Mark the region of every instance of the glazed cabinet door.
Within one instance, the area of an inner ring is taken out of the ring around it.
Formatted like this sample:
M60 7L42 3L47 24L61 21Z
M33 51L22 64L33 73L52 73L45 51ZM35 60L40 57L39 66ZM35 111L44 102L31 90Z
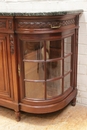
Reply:
M12 82L11 67L11 61L10 50L9 39L9 35L3 35L5 34L1 35L0 36L0 98L3 99L7 99L12 100L13 95L12 92Z
M46 101L46 100L55 98L60 97L66 93L69 94L74 88L73 81L74 75L74 68L73 70L74 65L73 61L74 59L73 55L74 47L74 35L73 35L66 37L67 38L52 40L34 40L30 40L27 36L23 38L18 40L18 45L19 51L18 49L19 57L18 65L19 77L20 95L21 96L20 98L21 102L34 101L38 100L39 101L43 100Z

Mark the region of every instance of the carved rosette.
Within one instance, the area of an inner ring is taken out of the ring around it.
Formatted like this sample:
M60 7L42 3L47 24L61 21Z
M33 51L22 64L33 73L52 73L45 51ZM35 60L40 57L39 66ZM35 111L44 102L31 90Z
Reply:
M13 34L10 34L10 46L11 54L14 54L14 38Z
M38 22L32 21L27 21L29 20L23 21L18 21L17 28L20 28L18 29L23 28L27 28L31 29L36 28L36 29L41 28L50 28L51 26L49 25L55 26L62 25L60 26L65 26L73 24L75 24L75 19L71 19L67 20L63 20L49 21L50 22L46 21L40 22L39 20Z

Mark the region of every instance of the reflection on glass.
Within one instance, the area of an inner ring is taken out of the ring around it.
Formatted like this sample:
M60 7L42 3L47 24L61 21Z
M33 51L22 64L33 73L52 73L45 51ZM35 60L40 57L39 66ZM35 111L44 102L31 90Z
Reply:
M64 91L66 91L70 86L70 74L69 74L65 76L64 79Z
M44 63L42 62L24 62L24 74L26 79L37 80L43 80L44 78Z
M71 53L71 37L67 37L69 38L65 38L64 41L64 56L70 53Z
M65 58L64 61L64 74L65 74L71 70L71 56L69 56Z
M55 41L46 41L46 59L52 59L61 57L61 41L59 40Z
M44 99L44 89L45 91L44 87L44 83L39 83L29 82L25 82L25 96L28 98L40 99Z
M62 80L61 79L59 80L51 81L47 82L47 98L51 98L59 95L62 93Z
M46 41L46 49L44 48L44 44L45 42L36 42L22 41L22 50L23 54L24 72L24 77L25 79L34 80L45 80L46 82L46 93L47 99L61 95L62 91L62 79L57 80L55 79L53 80L55 81L47 81L47 79L51 79L55 78L62 76L63 72L62 72L64 69L64 74L68 73L71 69L71 56L67 56L67 57L61 60L56 59L55 61L35 61L30 61L33 60L45 60L45 58L47 59L46 60L58 58L61 58L63 54L63 48L61 48L61 40L51 41L47 40L49 41ZM25 82L25 95L27 98L38 99L45 99L45 88L44 83L38 82L40 83L32 82ZM69 55L67 54L71 53L71 37L69 37L64 39L64 56ZM69 74L64 77L64 91L66 91L70 86L70 74ZM64 67L63 69L62 62L64 60ZM43 52L46 51L45 53ZM45 57L43 56L47 56ZM29 61L26 61L27 60Z
M62 74L62 61L60 60L57 61L49 62L46 63L46 70L47 74L46 72L46 78L49 79L57 77L60 77Z
M22 41L23 57L24 59L33 60L40 60L44 59L44 51L43 42L32 42L26 41Z

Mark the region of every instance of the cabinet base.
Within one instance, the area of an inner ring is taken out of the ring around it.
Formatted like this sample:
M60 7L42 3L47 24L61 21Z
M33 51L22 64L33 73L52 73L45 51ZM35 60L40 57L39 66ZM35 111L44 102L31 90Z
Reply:
M49 113L57 111L65 107L66 106L72 101L72 105L74 106L76 101L76 97L75 99L77 92L77 90L72 91L66 98L65 97L62 101L55 103L52 104L48 105L50 104L43 106L34 106L28 105L21 103L20 104L20 110L23 111L31 113L40 114Z

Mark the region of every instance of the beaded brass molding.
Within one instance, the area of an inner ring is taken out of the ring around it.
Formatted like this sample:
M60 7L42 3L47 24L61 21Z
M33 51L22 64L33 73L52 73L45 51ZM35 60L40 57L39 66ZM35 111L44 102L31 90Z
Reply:
M10 48L11 54L14 54L14 37L11 33L9 39L10 37Z
M60 26L58 25L63 26L65 26L73 24L75 24L75 19L71 19L67 20L60 20L56 21L58 20L54 21L48 21L50 22L46 21L40 22L39 20L38 22L26 20L24 21L18 21L17 24L16 28L18 29L25 28L31 29L36 28L34 29L43 28L51 28L50 25L55 26Z

